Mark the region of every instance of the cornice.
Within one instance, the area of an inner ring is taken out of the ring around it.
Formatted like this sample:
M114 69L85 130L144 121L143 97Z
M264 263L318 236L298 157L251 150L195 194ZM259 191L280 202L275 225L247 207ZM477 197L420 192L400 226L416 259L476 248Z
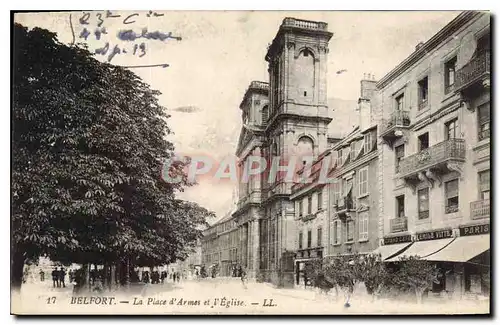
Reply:
M336 178L350 172L364 164L371 161L372 160L378 158L378 150L374 150L369 154L364 156L358 160L355 161L350 163L345 167L338 169L334 170L329 176Z
M383 88L387 85L399 75L405 71L444 41L468 22L484 14L484 13L477 11L465 11L459 15L426 42L422 46L403 61L381 79L375 86L379 89Z

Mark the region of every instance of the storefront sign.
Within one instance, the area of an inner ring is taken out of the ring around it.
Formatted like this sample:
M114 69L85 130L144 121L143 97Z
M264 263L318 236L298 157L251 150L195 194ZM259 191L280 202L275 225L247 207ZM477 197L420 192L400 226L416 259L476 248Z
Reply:
M385 237L384 240L384 245L398 244L399 243L411 242L411 235L403 235L403 236Z
M459 228L460 236L480 235L481 234L489 234L490 230L490 225L488 224L482 224L484 225L464 226Z
M419 233L416 234L417 241L433 240L436 239L451 238L452 236L452 231L451 229L447 229L445 230L441 230L431 231Z

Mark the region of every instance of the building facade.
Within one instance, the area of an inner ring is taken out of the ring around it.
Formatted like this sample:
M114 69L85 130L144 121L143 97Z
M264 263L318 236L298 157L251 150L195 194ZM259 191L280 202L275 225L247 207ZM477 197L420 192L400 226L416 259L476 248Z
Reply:
M326 23L284 18L276 36L269 47L265 58L268 63L269 84L254 82L250 85L240 106L243 112L243 126L237 151L243 168L248 168L248 156L264 157L268 163L275 161L277 166L285 164L305 153L316 157L327 148L327 128L331 119L328 112L326 87L328 42L333 34L328 31ZM238 209L234 214L240 229L240 236L242 256L241 262L247 268L250 276L282 286L293 284L294 269L293 258L295 247L295 235L294 208L290 198L293 182L287 182L279 174L275 177L269 177L271 168L267 168L264 177L255 178L245 185L240 186Z
M313 259L352 253L380 253L384 262L395 263L402 256L417 255L435 263L445 272L433 291L474 292L486 290L485 275L489 270L490 170L490 18L488 14L477 12L464 12L426 42L418 44L414 52L379 81L367 76L361 82L361 93L355 113L359 119L357 126L345 137L335 138L328 135L328 127L332 119L326 93L328 44L331 36L326 23L285 18L267 52L269 82L251 81L241 103L242 125L236 154L239 159L240 180L237 204L233 213L206 230L202 248L204 265L220 264L227 274L234 263L243 266L250 277L282 286L302 285L305 263ZM287 180L285 173L273 173L280 166L290 166L291 161L299 178L310 162L313 182L303 183ZM332 183L317 182L321 166L328 163L328 178ZM263 157L267 163L262 174L247 177Z
M206 229L203 233L203 237L201 241L201 262L200 264L204 266L210 277L212 268L217 267L218 269L218 276L234 276L237 265L239 265L239 230L235 221L231 214L228 214L217 222Z
M418 255L422 258L436 262L446 275L433 288L435 292L460 292L484 290L483 276L489 269L490 169L490 15L479 12L463 12L425 43L420 43L412 54L377 83L376 103L381 120L378 154L380 163L378 184L380 217L379 234L384 246L379 249L386 261L395 262L402 256Z

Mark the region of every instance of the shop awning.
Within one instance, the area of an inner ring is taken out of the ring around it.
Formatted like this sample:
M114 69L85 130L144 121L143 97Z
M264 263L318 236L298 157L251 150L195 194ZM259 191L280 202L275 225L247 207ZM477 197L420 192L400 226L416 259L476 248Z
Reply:
M389 258L402 252L413 243L411 242L407 242L409 243L405 243L386 245L380 246L372 252L370 253L373 254L380 254L381 256L382 261Z
M490 249L490 235L477 235L475 236L467 236L457 237L452 243L441 250L433 254L426 257L425 260L436 261L461 262L466 262L481 254Z
M416 242L406 250L401 253L390 258L384 261L389 262L395 262L399 261L401 257L419 256L420 258L425 259L426 257L439 251L451 243L455 238L447 238L445 239L432 240L424 241L418 241Z

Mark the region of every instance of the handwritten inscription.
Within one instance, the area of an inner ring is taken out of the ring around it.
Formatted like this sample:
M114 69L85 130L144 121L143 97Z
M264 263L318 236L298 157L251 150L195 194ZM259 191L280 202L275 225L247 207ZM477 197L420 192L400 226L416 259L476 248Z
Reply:
M165 42L169 40L181 41L182 37L169 32L157 30L150 31L147 27L140 26L140 22L141 15L151 19L157 19L164 16L163 14L151 11L143 13L132 13L125 15L118 14L108 10L104 12L82 12L77 20L81 29L79 33L72 32L75 39L76 35L80 41L88 42L93 39L104 42L93 50L94 55L106 56L107 61L111 62L116 56L125 54L141 58L149 54L148 41L154 41ZM167 67L167 64L156 64L155 66ZM118 30L114 34L112 30Z

